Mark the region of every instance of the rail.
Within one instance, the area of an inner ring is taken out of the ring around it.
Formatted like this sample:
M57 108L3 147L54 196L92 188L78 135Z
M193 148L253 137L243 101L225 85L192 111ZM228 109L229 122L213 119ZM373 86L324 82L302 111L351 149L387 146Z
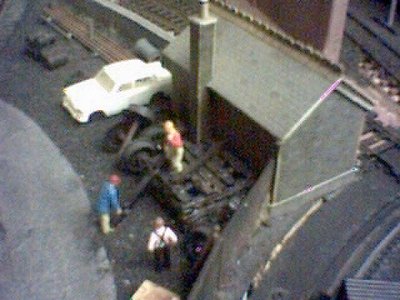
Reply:
M390 128L385 127L372 119L372 116L368 116L366 129L360 138L360 149L362 154L374 159L386 168L393 177L400 182L400 137L398 133L390 130Z
M161 1L155 0L137 0L133 1L121 1L120 5L127 9L132 11L138 14L167 31L171 31L177 34L182 31L185 27L189 25L189 21L188 17L198 12L198 2L195 0L165 0Z
M90 23L77 16L70 10L66 7L62 6L49 6L44 8L42 18L47 22L55 25L64 30L71 36L80 41L83 45L96 53L106 61L110 63L122 60L125 60L135 58L135 55L130 51L106 36L101 32L97 30L93 30Z

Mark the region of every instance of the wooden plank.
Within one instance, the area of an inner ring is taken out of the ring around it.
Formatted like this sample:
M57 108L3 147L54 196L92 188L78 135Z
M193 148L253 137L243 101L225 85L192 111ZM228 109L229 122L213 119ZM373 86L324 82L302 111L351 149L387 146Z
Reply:
M210 185L214 187L214 190L219 191L223 191L226 187L226 186L223 181L221 181L219 177L214 173L208 169L208 165L200 167L197 173L206 181L210 183Z
M230 171L225 168L224 167L225 162L220 158L218 157L214 157L213 159L207 162L206 166L228 186L233 186L235 181Z
M182 173L179 174L175 181L175 182L179 182L185 180L190 174L196 170L201 166L213 155L219 150L222 144L220 143L215 143L203 154L201 155L185 169L184 169Z
M139 121L137 120L135 120L132 124L121 146L119 151L118 152L118 156L120 157L128 144L130 143L133 137L137 131L137 130L139 127Z
M391 143L385 140L381 140L369 146L370 150L376 153L389 149L392 145L393 147L393 143Z
M163 155L159 155L159 156L153 159L155 160L152 166L151 164L150 166L149 162L143 162L148 165L147 166L146 171L147 171L146 175L142 177L140 181L136 185L135 189L132 193L132 195L129 200L129 203L125 204L124 202L124 208L132 208L137 199L141 194L147 187L151 182L154 177L158 175L161 168L165 162L165 159Z
M399 131L390 127L384 127L376 122L377 121L372 120L368 119L370 120L367 120L368 126L375 131L379 132L379 135L386 139L390 140L399 145L400 145L400 135Z
M376 137L375 133L373 131L369 131L368 133L363 134L360 138L360 142L364 142L365 141Z
M378 156L381 160L385 161L388 166L390 166L391 171L393 175L395 175L400 181L400 149L393 147L393 148L388 150L384 152Z

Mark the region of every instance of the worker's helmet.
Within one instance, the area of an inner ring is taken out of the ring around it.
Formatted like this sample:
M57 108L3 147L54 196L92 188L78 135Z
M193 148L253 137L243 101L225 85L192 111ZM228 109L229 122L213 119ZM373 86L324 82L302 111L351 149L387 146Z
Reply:
M110 175L109 179L110 183L112 183L114 185L119 185L121 183L121 179L117 174L114 174Z

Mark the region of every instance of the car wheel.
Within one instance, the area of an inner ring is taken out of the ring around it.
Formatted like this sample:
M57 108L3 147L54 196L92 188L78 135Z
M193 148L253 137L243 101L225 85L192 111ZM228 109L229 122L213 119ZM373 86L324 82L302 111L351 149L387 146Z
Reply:
M102 112L98 111L93 113L92 113L89 118L89 122L92 122L101 120L105 118L105 114Z
M150 101L150 105L155 111L164 113L167 112L171 112L172 110L172 104L171 97L166 94L162 92L160 92L153 95Z
M144 171L147 167L147 162L151 163L150 160L152 160L158 153L156 149L155 144L150 141L139 140L134 142L125 149L121 155L120 166L123 170L129 173L136 174Z

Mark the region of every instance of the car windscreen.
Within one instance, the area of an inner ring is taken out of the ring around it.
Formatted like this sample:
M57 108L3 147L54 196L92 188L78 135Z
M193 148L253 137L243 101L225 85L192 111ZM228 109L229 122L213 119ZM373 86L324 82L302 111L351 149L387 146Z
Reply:
M95 79L107 92L111 92L113 89L115 84L113 80L109 77L107 73L103 71L100 71L95 77Z

